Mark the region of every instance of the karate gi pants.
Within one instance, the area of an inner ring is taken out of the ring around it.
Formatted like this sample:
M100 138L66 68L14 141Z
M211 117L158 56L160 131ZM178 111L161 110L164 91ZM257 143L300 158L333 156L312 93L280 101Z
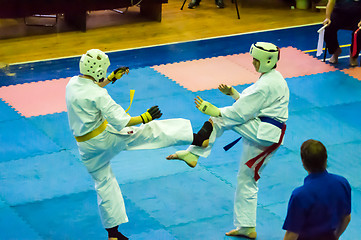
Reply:
M127 127L117 132L112 126L108 124L107 128L99 135L85 142L78 142L79 151L83 163L92 177L95 183L95 188L97 195L99 212L104 228L110 228L128 222L124 202L120 188L110 166L110 160L120 152L127 150L150 149L154 149L177 145L188 145L192 143L193 139L193 133L190 121L183 119L171 119L167 120L156 120L138 127Z
M211 117L213 124L213 129L209 141L209 145L207 148L203 148L192 145L187 150L201 157L207 157L211 153L211 149L216 139L222 135L225 130L232 130L238 133L242 136L242 146L243 148L240 163L239 171L237 177L237 185L234 200L234 225L237 227L256 227L257 198L258 192L258 181L255 181L254 176L254 171L244 164L264 151L269 146L273 144L272 142L261 140L256 137L260 120L252 120L240 125L227 126L221 117L216 117L218 118ZM270 154L265 160L259 171L260 174L267 164L272 154Z

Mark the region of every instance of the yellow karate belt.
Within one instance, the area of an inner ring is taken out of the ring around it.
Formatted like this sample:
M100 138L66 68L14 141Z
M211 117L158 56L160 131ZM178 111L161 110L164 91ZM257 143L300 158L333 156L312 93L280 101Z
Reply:
M101 125L92 131L82 136L74 136L77 142L83 142L91 139L97 136L105 130L108 123L106 119ZM134 96L135 90L130 90L130 103L129 107L124 111L127 112L128 112L132 104L132 103Z
M79 142L83 142L91 139L97 136L105 130L108 123L106 119L101 125L92 131L82 136L75 136L76 141Z

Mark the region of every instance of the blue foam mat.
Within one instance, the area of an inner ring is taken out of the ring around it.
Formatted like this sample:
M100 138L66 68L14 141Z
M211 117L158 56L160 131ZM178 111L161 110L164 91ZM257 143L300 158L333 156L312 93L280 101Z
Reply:
M23 216L23 217L42 238L45 239L61 240L66 239L101 239L107 235L101 224L97 209L97 203L95 191L88 191L86 192L78 193L51 199L27 204L15 206L16 211ZM22 228L17 231L22 232Z
M75 193L92 189L94 184L85 168L73 155L65 151L56 153L43 155L12 161L0 163L0 169L5 169L5 171L0 171L0 182L1 188L0 195L8 204L12 205L22 204L30 202L39 201L46 199L68 194Z
M60 147L53 142L49 137L44 134L37 128L26 119L22 118L17 120L7 121L0 125L0 133L1 131L0 140L0 162L3 162L42 154L55 152L60 150Z
M204 218L223 215L229 212L229 209L232 208L234 190L229 186L221 181L215 176L204 170L199 169L194 171L136 182L132 184L128 184L121 186L123 194L134 202L148 213L152 217L157 219L160 223L166 227L194 221ZM205 201L205 198L212 198L212 201ZM211 197L217 192L217 198Z
M225 236L225 233L233 229L234 229L233 222L233 218L232 209L230 209L230 213L224 215L211 218L201 219L194 222L187 223L169 227L170 231L179 239L190 239L194 240L213 239L217 240L222 239L228 240L235 239L246 239L248 238L236 237L231 237ZM264 240L272 240L281 239L284 234L282 230L282 219L269 212L269 211L263 208L259 207L257 212L258 218L262 220L257 222L257 239Z
M155 218L151 216L143 209L141 207L138 203L131 200L126 197L124 197L127 215L129 220L129 222L119 226L119 231L123 233L131 239L152 239L152 237L156 237L154 239L158 239L157 237L164 237L164 239L174 239L174 236Z
M224 234L233 228L233 214L232 213L210 218L200 219L196 220L196 221L169 227L170 231L179 239L192 239L196 240L209 239L233 239L224 235Z
M361 109L361 95L360 97L360 101L348 104L333 106L326 108L322 109L340 121L349 126L352 126L357 129L360 129L361 123L361 111L357 111L357 109Z
M298 151L302 143L307 140L312 138L320 141L327 145L341 144L349 142L361 140L361 132L352 127L342 123L332 116L325 112L321 109L311 109L306 111L294 113L289 116L289 120L287 122L287 128L284 142L284 146L294 151Z
M36 62L32 62L21 64L15 64L9 66L9 72L16 74L12 76L8 76L0 72L0 76L2 80L0 83L0 86L6 86L26 83L42 81L63 78L74 76L79 74L79 63L80 57L76 57L72 58L67 58L63 59L51 60ZM49 73L49 69L51 69L51 73Z
M149 67L131 70L130 70L129 74L122 77L122 79L113 84L110 84L106 87L109 93L116 98L128 100L129 98L129 91L125 91L125 89L135 89L135 100L148 100L158 96L166 96L170 97L177 94L186 94L189 92L187 90L175 82L171 81L170 79Z
M146 232L144 231L140 233L136 234L133 234L130 236L132 240L141 240L148 239L167 240L174 240L178 239L176 238L167 231L163 229L158 229L156 230L150 230Z
M291 78L287 80L289 86L290 92L307 100L313 104L318 107L322 107L355 102L359 102L361 99L361 82L354 78L344 73L339 71L330 72L306 76Z
M333 146L330 146L328 150L328 170L334 173L339 174L347 178L351 185L352 186L357 188L361 188L361 180L359 176L360 168L360 162L356 160L359 159L361 152L361 141L357 141L359 142L355 142Z
M288 201L293 189L303 184L303 179L308 173L303 169L299 154L291 153L279 156L278 155L273 156L262 172L261 177L259 181L259 205L267 206L279 203L284 203Z
M0 111L1 113L0 118L0 122L12 120L18 119L22 117L22 116L11 107L2 100L0 98Z
M41 201L34 203L16 206L15 208L38 233L45 239L98 239L103 239L106 233L101 224L97 209L97 201L95 191L88 191L79 193ZM133 239L149 239L148 236L162 236L166 239L174 239L171 234L162 227L157 220L153 219L149 215L126 198L124 198L128 216L130 221L120 226L119 229L123 234ZM62 219L61 223L57 219ZM57 208L61 211L56 211Z
M31 228L13 208L5 205L1 205L0 208L0 216L2 216L0 219L1 239L13 240L19 239L30 240L38 240L42 239L35 230Z
M77 145L73 135L69 127L68 119L66 111L61 113L58 113L33 117L29 118L29 122L30 121L38 128L42 130L44 134L45 134L54 142L63 149L77 149Z
M309 102L309 101L304 98L297 95L295 95L291 90L290 94L289 103L289 115L291 115L295 112L300 111L304 111L308 109L316 107L314 106L316 105Z
M119 184L121 184L143 180L146 180L151 178L155 178L191 171L191 169L184 162L180 161L174 161L166 160L166 156L167 156L177 151L177 148L173 147L168 148L151 150L146 150L126 151L122 152L115 157L111 162L112 168L115 175L117 179Z
M284 231L282 230L283 220L283 219L277 216L270 212L266 209L259 207L257 210L257 240L273 240L282 239L284 235Z

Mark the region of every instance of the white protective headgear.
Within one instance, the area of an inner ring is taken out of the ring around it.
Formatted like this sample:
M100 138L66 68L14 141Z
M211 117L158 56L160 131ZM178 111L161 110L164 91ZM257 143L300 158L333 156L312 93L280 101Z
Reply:
M260 63L260 68L259 66L258 72L263 73L267 72L274 68L279 59L279 48L275 45L271 43L263 42L257 42L253 44L252 45L250 49L250 54L251 54L253 58L257 59Z
M106 77L107 70L110 65L110 62L108 57L105 53L100 50L96 49L90 49L92 50L88 50L86 54L83 54L80 60L79 65L80 69L80 73L90 76L94 78L96 82L98 82Z

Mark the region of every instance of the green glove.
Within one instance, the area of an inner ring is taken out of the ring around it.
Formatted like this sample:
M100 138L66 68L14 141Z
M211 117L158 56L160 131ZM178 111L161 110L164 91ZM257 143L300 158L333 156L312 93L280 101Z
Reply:
M155 119L161 118L162 114L158 106L153 106L144 113L140 115L144 124L149 122Z
M240 96L239 92L234 88L232 86L228 86L224 84L220 84L218 88L221 92L227 95L232 97L233 99L238 100Z
M128 74L129 72L129 67L123 67L125 66L117 68L115 71L114 71L107 77L110 82L111 80L112 84L122 77L125 73Z
M194 99L196 104L196 106L201 112L210 116L217 117L221 116L221 112L220 112L219 108L218 108L210 103L206 101L205 101L198 96Z

